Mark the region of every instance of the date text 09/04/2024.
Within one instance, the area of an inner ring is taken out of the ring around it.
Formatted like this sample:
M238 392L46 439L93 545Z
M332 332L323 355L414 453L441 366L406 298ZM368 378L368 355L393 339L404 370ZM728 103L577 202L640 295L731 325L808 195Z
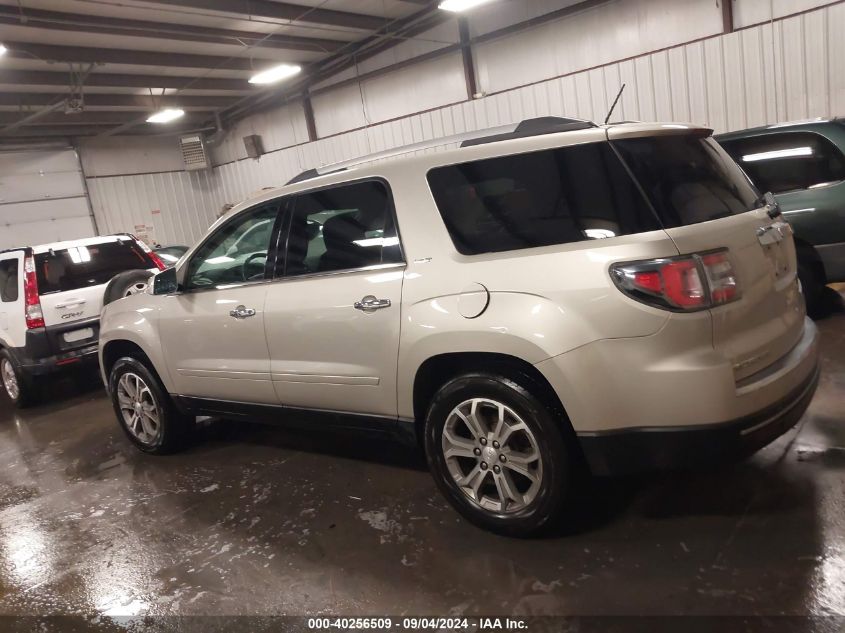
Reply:
M515 618L483 617L478 618L420 617L405 617L400 620L387 617L365 617L341 618L321 617L323 618L308 618L308 628L314 630L328 629L345 630L379 630L383 631L398 630L466 630L483 631L506 630L523 630L527 629L527 623L523 620Z

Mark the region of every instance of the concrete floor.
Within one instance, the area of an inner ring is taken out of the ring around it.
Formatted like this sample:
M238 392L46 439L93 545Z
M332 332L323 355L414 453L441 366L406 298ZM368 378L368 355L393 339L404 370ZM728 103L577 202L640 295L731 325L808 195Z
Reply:
M845 615L845 313L840 309L821 323L824 363L821 387L800 426L745 463L708 472L593 483L585 493L574 533L540 541L507 540L465 524L444 502L418 459L396 446L357 439L308 436L274 428L218 422L208 425L200 441L186 453L161 459L140 454L122 436L106 398L94 380L81 396L73 383L58 383L54 403L20 413L0 402L0 614L394 614Z

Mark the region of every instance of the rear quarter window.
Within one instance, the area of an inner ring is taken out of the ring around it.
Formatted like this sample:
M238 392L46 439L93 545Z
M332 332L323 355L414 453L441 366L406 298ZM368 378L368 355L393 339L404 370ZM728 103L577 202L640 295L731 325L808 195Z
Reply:
M657 212L664 227L671 228L713 220L745 212L757 206L759 195L746 176L726 152L714 140L694 135L685 134L665 136L636 138L613 141Z
M19 267L17 258L0 261L0 301L5 302L14 302L18 301L19 289L18 271Z
M606 141L500 157L435 168L428 173L428 182L440 213L457 250L466 255L514 250L605 238L654 230L661 228L617 156Z
M117 274L129 270L154 268L155 266L144 251L134 241L128 240L117 241L53 250L35 255L35 261L39 292L43 294L73 290L106 283Z

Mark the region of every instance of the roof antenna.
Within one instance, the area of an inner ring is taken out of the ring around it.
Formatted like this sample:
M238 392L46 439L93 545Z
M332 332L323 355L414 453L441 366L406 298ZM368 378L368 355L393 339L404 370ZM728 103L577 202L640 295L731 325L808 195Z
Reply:
M623 83L620 88L610 108L604 121L604 124L607 125L614 110L626 86L626 83Z

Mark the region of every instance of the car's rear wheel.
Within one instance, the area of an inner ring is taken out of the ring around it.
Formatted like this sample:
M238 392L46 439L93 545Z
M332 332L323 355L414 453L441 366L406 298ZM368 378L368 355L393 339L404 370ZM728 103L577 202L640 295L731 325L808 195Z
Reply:
M0 381L7 396L15 406L23 408L34 404L38 398L38 390L33 377L27 375L18 367L8 350L0 349Z
M431 471L441 491L460 513L475 524L498 533L513 536L529 536L556 525L564 512L569 493L573 461L567 448L558 417L537 397L521 385L506 377L486 374L468 374L451 380L437 392L428 411L425 430L426 453Z
M143 362L131 357L125 357L118 360L111 369L109 381L109 391L118 421L129 439L142 451L153 454L167 454L183 448L188 438L194 420L178 411L157 376Z

